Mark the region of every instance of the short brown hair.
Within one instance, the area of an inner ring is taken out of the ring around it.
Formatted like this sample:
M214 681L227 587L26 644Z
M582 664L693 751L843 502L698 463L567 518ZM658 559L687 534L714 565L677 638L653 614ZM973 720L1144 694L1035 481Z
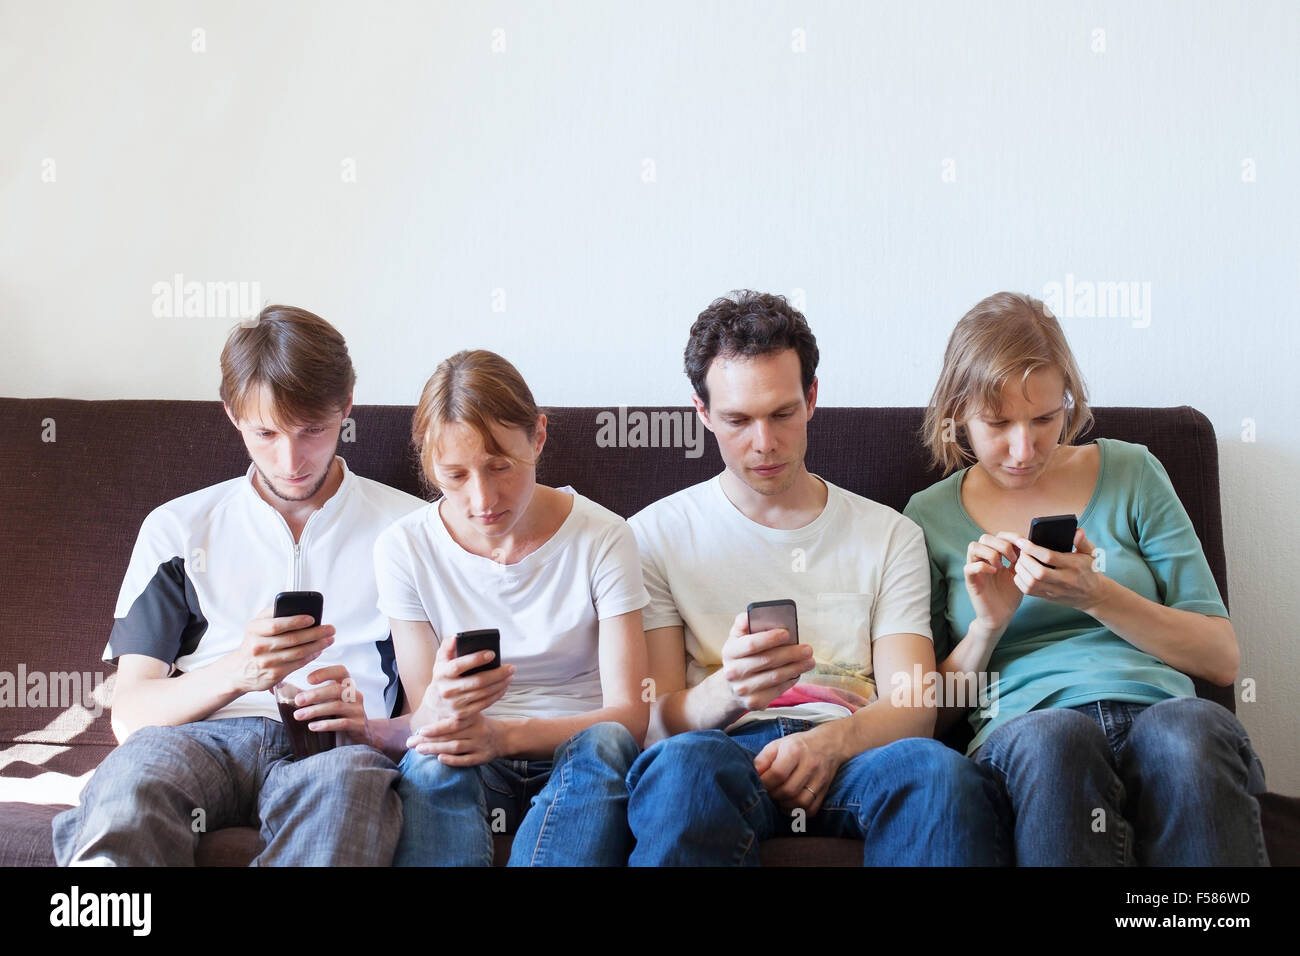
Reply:
M530 440L534 438L540 410L521 374L511 363L496 353L482 349L461 351L442 361L425 384L412 420L412 442L425 479L436 490L432 456L436 452L443 427L455 423L466 424L477 432L489 454L516 460L501 449L490 428L495 423L521 428Z
M278 425L299 425L319 420L323 415L342 410L349 406L356 378L344 338L332 325L311 312L293 306L269 305L260 312L253 324L237 326L230 334L222 351L220 397L238 421L245 418L263 385L269 388Z
M708 409L707 372L714 358L737 356L751 357L791 349L797 352L801 367L801 381L805 398L811 388L820 357L815 338L802 314L791 305L784 296L747 290L735 290L729 296L717 298L698 316L691 329L685 352L685 370L695 392Z
M922 437L934 463L946 475L976 459L959 424L988 409L997 414L1006 383L1018 379L1023 389L1030 374L1045 367L1059 370L1064 378L1066 420L1060 441L1070 444L1091 425L1093 417L1088 405L1086 386L1060 325L1041 300L1020 293L1000 292L983 299L962 317L950 336L940 376L926 411Z

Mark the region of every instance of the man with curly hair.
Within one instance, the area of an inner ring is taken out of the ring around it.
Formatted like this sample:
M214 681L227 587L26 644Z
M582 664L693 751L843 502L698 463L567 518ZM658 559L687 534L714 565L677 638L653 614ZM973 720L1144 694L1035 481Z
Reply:
M655 695L648 741L656 740L629 772L629 822L636 838L632 865L757 865L761 840L799 833L862 838L865 864L1009 864L1002 798L989 774L932 738L937 712L912 685L917 674L934 672L928 561L921 529L892 509L837 487L806 469L807 426L816 409L818 346L805 318L781 296L744 291L714 301L694 322L684 355L696 413L716 439L726 468L716 477L659 501L632 517L651 603L643 612ZM751 602L791 598L797 610L797 635L779 627L750 631L746 609Z

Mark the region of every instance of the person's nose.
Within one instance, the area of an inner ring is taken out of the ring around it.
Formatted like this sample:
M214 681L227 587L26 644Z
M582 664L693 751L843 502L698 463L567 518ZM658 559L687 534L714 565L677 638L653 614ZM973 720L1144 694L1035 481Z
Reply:
M491 506L494 502L494 495L488 478L481 473L472 472L467 481L467 490L472 513L476 515L483 515L491 512Z
M765 419L754 419L753 444L755 452L762 454L768 454L776 448L775 430L772 424Z
M1029 462L1033 455L1033 443L1031 431L1029 425L1014 425L1009 438L1010 452L1014 460L1020 464Z
M283 440L280 460L284 477L301 477L301 470L305 466L308 456L307 442L286 435Z

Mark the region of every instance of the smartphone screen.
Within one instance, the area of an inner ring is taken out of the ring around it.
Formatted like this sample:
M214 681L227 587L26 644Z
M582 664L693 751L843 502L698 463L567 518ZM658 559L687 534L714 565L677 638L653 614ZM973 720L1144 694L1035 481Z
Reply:
M794 600L785 599L770 601L756 602L749 604L747 609L750 634L783 627L789 634L791 644L799 643L796 607Z

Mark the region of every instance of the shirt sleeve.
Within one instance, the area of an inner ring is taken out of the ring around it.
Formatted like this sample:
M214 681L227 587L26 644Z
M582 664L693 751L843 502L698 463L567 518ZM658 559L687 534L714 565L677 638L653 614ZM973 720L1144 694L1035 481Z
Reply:
M414 577L414 557L401 527L395 522L376 539L373 553L376 584L378 596L377 606L382 613L392 619L408 621L429 621L429 613L421 600Z
M940 663L951 653L954 643L948 617L948 580L945 572L938 560L939 549L931 547L929 534L926 530L921 506L917 504L917 496L913 496L902 513L921 527L926 545L930 579L930 623L936 663Z
M138 535L116 605L114 625L101 659L116 665L123 654L141 654L173 665L184 648L193 648L207 628L186 564L186 548L173 519L165 512L156 509L145 520Z
M625 521L615 516L596 553L591 581L592 597L598 619L602 620L643 608L649 603L650 598L643 584L641 561L635 536Z
M1213 616L1228 617L1227 612L1191 520L1178 497L1162 464L1149 451L1145 451L1145 460L1137 502L1136 529L1139 547L1154 577L1162 601L1166 606Z
M899 516L890 539L872 620L872 642L888 634L911 633L931 638L931 588L930 567L922 530L910 519Z
M665 627L684 626L684 622L677 608L666 573L661 563L655 543L655 531L639 514L628 521L639 550L644 585L649 597L649 603L643 610L643 627L646 632Z

